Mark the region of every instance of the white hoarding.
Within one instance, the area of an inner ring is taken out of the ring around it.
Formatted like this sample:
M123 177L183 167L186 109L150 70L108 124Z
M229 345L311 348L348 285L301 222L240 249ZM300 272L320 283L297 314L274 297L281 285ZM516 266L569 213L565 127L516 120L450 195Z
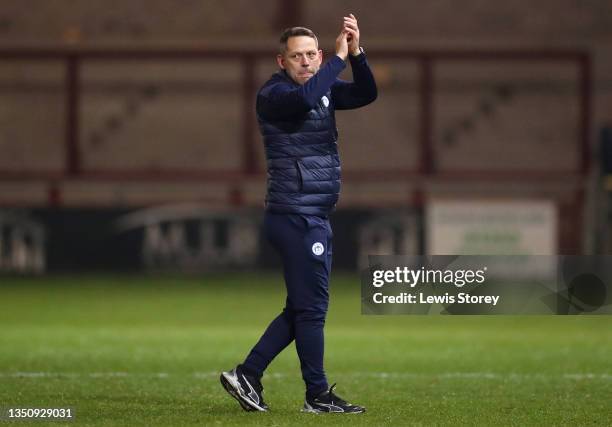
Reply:
M426 253L435 255L552 255L557 253L557 209L554 201L544 200L454 199L431 199L426 208Z

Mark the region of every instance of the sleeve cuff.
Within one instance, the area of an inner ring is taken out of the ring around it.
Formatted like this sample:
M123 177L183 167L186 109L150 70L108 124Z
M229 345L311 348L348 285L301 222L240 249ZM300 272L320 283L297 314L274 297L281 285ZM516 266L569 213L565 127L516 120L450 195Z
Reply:
M335 67L338 67L341 72L346 66L346 63L340 57L335 54L334 54L332 58L329 62Z
M361 54L356 55L356 56L349 54L349 60L351 63L352 64L361 64L365 62L366 56L364 51L362 49L360 53Z

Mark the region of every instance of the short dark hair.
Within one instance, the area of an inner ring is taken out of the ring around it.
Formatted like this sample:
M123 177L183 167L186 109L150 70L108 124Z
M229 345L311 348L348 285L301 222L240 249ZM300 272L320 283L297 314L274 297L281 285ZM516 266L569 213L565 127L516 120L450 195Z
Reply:
M318 40L314 32L308 28L302 27L291 27L284 30L281 35L279 40L280 44L280 52L283 53L286 51L287 46L287 42L289 38L299 36L305 36L310 37L314 39L318 48Z

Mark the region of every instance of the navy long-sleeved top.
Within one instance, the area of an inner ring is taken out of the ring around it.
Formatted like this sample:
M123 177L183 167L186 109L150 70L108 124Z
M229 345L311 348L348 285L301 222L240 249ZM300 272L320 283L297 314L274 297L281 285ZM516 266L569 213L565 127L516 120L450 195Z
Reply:
M337 77L346 66L345 62L335 55L314 75L302 85L295 82L283 71L276 72L263 86L257 94L257 116L264 141L268 170L268 186L266 200L266 210L275 213L295 213L311 215L326 216L333 210L338 199L340 190L340 161L337 148L337 134L335 119L335 111L362 107L374 101L377 96L376 83L363 53L357 56L350 56L354 82L343 81Z
M292 81L284 71L277 73L261 90L257 99L257 112L262 118L277 119L282 119L305 113L314 108L321 98L331 89L331 96L335 109L340 110L359 108L374 101L377 96L377 89L374 77L368 65L365 54L354 56L349 54L349 59L352 69L354 82L343 81L337 77L346 68L346 63L335 54L317 73L304 84L300 85Z

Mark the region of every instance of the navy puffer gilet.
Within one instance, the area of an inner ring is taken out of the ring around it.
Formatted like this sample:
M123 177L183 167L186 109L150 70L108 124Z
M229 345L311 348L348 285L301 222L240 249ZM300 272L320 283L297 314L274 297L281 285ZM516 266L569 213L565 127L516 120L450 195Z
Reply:
M330 90L319 101L314 108L300 116L276 120L264 119L258 115L258 120L264 143L268 169L266 204L266 210L273 213L296 213L326 217L334 208L338 200L341 183L340 179L341 173L340 161L337 148L337 133L334 110ZM273 78L287 78L284 73L279 72Z

